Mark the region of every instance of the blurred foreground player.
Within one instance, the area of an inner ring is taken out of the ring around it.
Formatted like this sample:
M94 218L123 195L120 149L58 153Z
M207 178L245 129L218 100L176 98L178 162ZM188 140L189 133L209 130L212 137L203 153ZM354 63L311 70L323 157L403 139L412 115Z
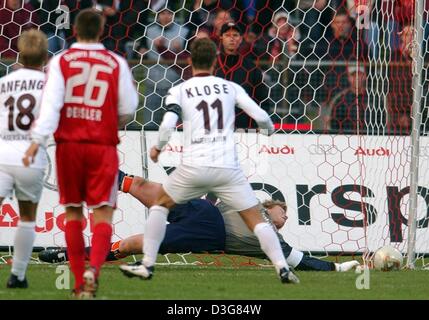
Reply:
M214 194L223 202L238 213L249 229L253 231L261 244L262 249L273 264L282 283L299 283L297 276L290 270L282 251L277 237L271 226L264 221L259 209L259 202L239 165L235 148L234 133L235 108L236 104L258 123L259 127L267 134L271 134L275 130L268 114L258 106L240 86L232 82L213 76L217 48L214 42L208 39L197 39L192 43L191 52L192 78L170 89L166 99L166 111L159 129L158 143L151 148L150 155L152 161L157 162L163 148L169 140L172 130L175 128L180 114L183 120L184 146L182 162L162 186L156 196L156 200L149 209L149 216L145 227L144 256L141 265L123 265L119 268L127 277L152 278L159 248L164 238L169 211L177 204L182 204L210 192Z
M39 114L43 87L45 76L42 70L48 56L48 42L46 37L43 33L36 30L30 30L22 33L18 40L19 62L24 66L0 79L0 208L5 197L12 196L13 190L18 201L20 218L15 235L13 260L11 274L7 284L7 288L27 288L28 284L25 274L30 259L35 238L36 214L38 204L42 192L44 172L47 162L45 150L41 150L30 167L24 169L20 159L31 143L30 130L34 120Z
M31 163L40 145L44 145L49 135L55 132L57 176L60 199L60 203L66 207L66 220L65 235L71 268L75 278L74 295L79 298L90 298L94 296L98 286L98 279L101 267L110 248L112 230L111 223L117 195L116 189L118 166L117 146L119 142L117 128L125 125L134 113L138 103L138 96L128 64L123 58L107 50L99 41L104 29L104 17L97 11L88 8L77 15L74 27L78 43L51 60L43 96L41 113L32 132L33 143L27 151L23 161L27 166ZM94 224L89 269L85 271L85 253L82 226L83 213L82 208L84 203L94 211Z

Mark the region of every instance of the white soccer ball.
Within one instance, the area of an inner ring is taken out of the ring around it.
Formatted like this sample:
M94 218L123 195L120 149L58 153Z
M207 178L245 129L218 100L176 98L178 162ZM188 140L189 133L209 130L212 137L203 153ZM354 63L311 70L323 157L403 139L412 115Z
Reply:
M373 257L373 265L376 270L385 271L400 270L403 264L403 257L401 252L397 249L389 245L386 245L376 251Z

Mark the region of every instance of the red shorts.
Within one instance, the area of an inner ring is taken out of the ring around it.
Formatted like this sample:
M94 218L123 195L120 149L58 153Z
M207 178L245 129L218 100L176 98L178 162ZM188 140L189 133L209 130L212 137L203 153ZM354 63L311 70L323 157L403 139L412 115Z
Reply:
M116 146L110 146L93 144L75 143L57 143L56 152L57 180L59 189L60 203L65 206L81 206L85 201L88 208L96 208L105 205L115 207L117 195L117 178L119 165Z

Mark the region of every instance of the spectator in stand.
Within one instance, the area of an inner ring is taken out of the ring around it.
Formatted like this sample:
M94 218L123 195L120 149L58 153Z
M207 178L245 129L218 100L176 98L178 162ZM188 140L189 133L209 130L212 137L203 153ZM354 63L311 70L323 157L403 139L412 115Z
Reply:
M285 92L285 88L288 87L288 77L291 67L289 63L290 59L295 59L297 55L299 34L299 30L291 25L290 20L290 15L285 11L279 11L273 16L272 23L268 31L268 35L265 41L268 55L268 59L270 63L269 68L266 73L267 82L271 88L270 93L270 98L275 104L275 111L276 115L285 114L289 114L289 106L285 103L298 99L289 99L289 95L294 93L290 89ZM280 118L272 120L276 122L280 121ZM288 95L286 100L284 97Z
M165 60L175 61L173 65L175 70L182 80L187 80L192 77L192 70L190 58L190 48L193 41L197 39L210 38L210 31L204 28L199 28L195 36L191 38L188 42L187 50L184 50L179 53L176 53L170 50L166 50L163 52L161 54L162 59Z
M392 54L392 60L398 63L392 64L389 68L389 92L388 97L389 119L389 128L392 133L397 134L409 134L411 129L412 122L411 117L411 113L413 101L413 92L412 88L413 76L412 72L413 44L414 28L409 24L403 26L402 30L399 35L400 37L400 44L399 49ZM427 120L427 107L423 109L422 121L424 125ZM426 91L424 91L423 96L427 95ZM427 84L427 79L425 82L425 87ZM423 99L424 101L428 99Z
M220 43L221 31L222 26L226 23L230 22L234 22L234 20L231 15L232 14L228 11L223 9L220 9L215 11L214 16L213 23L211 26L210 38L217 44L219 44ZM206 27L206 25L203 26Z
M368 103L368 96L366 92L366 75L365 68L363 67L356 68L355 66L349 66L347 70L349 86L334 96L330 103L329 111L330 115L328 119L330 122L330 128L339 133L346 134L355 133L359 130L362 130L364 121L363 113Z
M301 51L304 57L313 52L319 41L325 33L327 27L332 18L332 10L328 3L329 0L297 0L298 15L300 32L303 40Z
M106 18L106 22L103 43L107 48L114 51L119 54L131 59L136 57L137 51L134 51L134 46L135 40L142 36L145 32L145 28L149 23L149 8L153 9L157 5L163 5L163 3L158 2L154 3L150 3L149 0L140 1L126 0L98 0L95 6L97 8L101 11Z
M414 17L414 4L415 0L399 0L394 2L394 17L395 21L399 23L401 27L411 24ZM428 0L423 0L428 3L429 3Z
M188 25L193 35L196 32L197 28L203 26L213 31L214 29L214 21L216 17L220 11L227 12L230 20L239 21L242 11L240 10L240 6L237 6L237 1L227 0L194 0L192 8L191 7L192 12L190 18L186 19L186 21L190 21L192 23ZM229 19L220 23L219 30L223 23L229 22ZM216 41L217 39L212 39Z
M274 63L279 60L286 58L290 59L297 53L298 47L298 41L300 37L298 30L293 27L290 23L289 14L284 11L279 11L274 15L272 27L268 30L269 42L268 51L270 56Z
M18 54L18 50L17 46L18 36L25 30L37 27L39 21L37 15L30 3L26 3L22 0L0 0L0 24L1 28L0 37L0 58L16 59Z
M105 28L104 33L102 38L102 42L106 49L113 51L120 54L123 54L123 50L119 50L118 40L123 37L123 31L120 27L120 0L98 0L94 2L94 8L102 12L105 19Z
M399 33L402 27L411 23L413 19L414 11L414 4L415 0L398 0L394 1L374 0L370 0L368 4L371 15L371 19L369 27L364 32L366 42L368 46L371 57L375 59L382 58L399 49L400 43L400 38Z
M68 7L70 14L70 25L74 25L75 18L80 11L84 9L93 7L93 0L63 0L63 4ZM72 28L69 28L64 30L67 43L66 46L69 47L76 41L75 37L74 37ZM45 1L43 2L47 2L49 1Z
M165 64L162 63L162 54L169 50L176 55L184 50L188 33L188 29L175 22L173 12L166 6L157 13L157 22L148 26L142 44L144 45L138 49L142 55L142 59L148 60L147 71L147 78L145 82L145 89L144 94L145 98L145 102L143 110L143 124L148 128L157 128L161 121L164 111L162 102L169 89L180 80L179 74L171 67L171 63Z
M349 85L348 87L334 96L330 103L329 109L323 111L326 115L329 111L331 115L329 119L331 128L336 132L342 134L354 134L358 133L365 134L383 134L386 127L386 117L382 102L367 94L367 75L364 66L349 65L347 69L347 77Z
M42 31L45 33L48 39L48 50L51 55L58 53L66 48L65 34L64 30L68 21L66 15L68 14L60 7L62 4L62 0L53 0L49 1L35 0L30 0L29 2L36 10L37 15L39 19L40 29ZM61 24L65 24L62 28Z
M144 34L145 30L145 26L149 25L149 16L150 10L148 10L150 4L149 0L138 1L130 0L121 0L120 5L121 17L121 21L123 28L120 32L125 37L120 40L120 47L126 54L127 59L135 59L137 55L137 51L136 44L139 42L135 41L140 38Z
M397 134L410 134L412 124L411 113L413 102L413 74L412 70L413 54L413 48L414 28L409 24L405 24L399 34L400 42L399 49L392 54L392 60L397 62L389 66L389 92L388 96L389 120L389 128L392 133ZM428 121L428 111L427 88L428 82L427 73L427 69L423 69L423 96L427 98L422 100L422 128L423 132L427 132L429 128L427 123Z
M262 72L249 57L245 57L239 54L239 48L243 40L241 28L232 21L223 25L220 32L221 46L221 51L217 58L217 63L215 71L215 75L241 85L245 90L264 110L269 111L268 98L268 92L267 88L263 82ZM257 124L245 113L240 109L236 108L235 128L257 128Z
M243 37L243 42L239 49L240 54L244 56L249 56L256 64L257 66L261 65L258 63L262 60L267 61L271 58L267 52L268 39L265 35L260 32L260 26L253 24L251 24L247 29Z
M253 1L253 5L255 8L255 15L253 19L251 18L251 14L248 15L250 22L249 24L253 27L256 34L262 33L266 34L268 29L272 23L273 13L281 9L291 13L295 6L294 1L275 0L265 1ZM246 1L252 1L248 0Z
M329 32L327 36L326 42L319 42L317 49L319 57L323 57L328 60L336 60L349 61L354 60L357 58L364 61L367 56L367 45L362 40L359 44L359 53L357 42L358 38L354 20L349 15L348 11L342 7L336 13L330 26Z
M331 66L326 67L325 72L325 81L322 90L325 102L330 105L332 98L349 87L349 73L342 63L347 62L353 63L357 59L360 61L366 61L368 49L362 37L359 37L360 41L358 47L358 35L354 20L350 17L349 12L344 6L341 6L336 13L328 30L326 38L319 42L316 49L316 54L319 58L324 60L333 61Z

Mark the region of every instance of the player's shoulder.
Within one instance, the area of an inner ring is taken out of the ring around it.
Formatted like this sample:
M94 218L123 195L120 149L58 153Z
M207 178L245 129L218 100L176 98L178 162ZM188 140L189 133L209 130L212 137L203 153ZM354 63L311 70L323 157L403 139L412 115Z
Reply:
M0 83L3 82L8 82L17 78L17 77L20 72L17 72L21 69L17 70L16 70L9 73L1 77L0 78Z
M60 65L61 61L70 51L70 49L67 49L57 54L50 58L49 62L48 63L48 69L54 65Z
M127 68L125 69L129 69L129 65L126 59L123 57L117 54L112 51L108 50L105 50L118 62L120 69Z
M44 79L45 75L42 71L33 69L24 68L20 68L20 69L15 70L4 76L0 78L0 83L3 82L8 82L14 80L18 80L22 81L28 79Z
M214 75L209 75L211 76L199 77L193 77L186 81L193 82L195 82L199 84L206 84L206 83L211 85L216 84L224 85L235 88L237 85L237 84L224 78Z
M186 85L190 83L189 80L193 79L192 78L185 81L179 83L171 87L168 91L169 94L174 94L172 95L179 94L180 94L180 92Z
M241 93L244 89L238 84L232 81L220 78L225 83L232 89L235 94Z

